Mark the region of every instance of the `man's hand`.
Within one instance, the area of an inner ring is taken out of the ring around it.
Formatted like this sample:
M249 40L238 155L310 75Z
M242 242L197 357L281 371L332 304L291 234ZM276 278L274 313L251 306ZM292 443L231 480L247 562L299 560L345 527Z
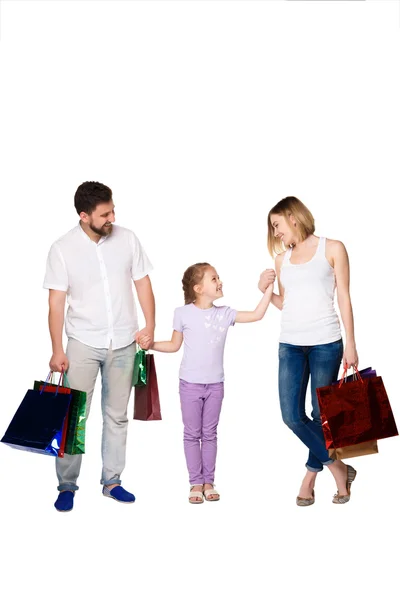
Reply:
M138 344L145 350L147 350L151 348L154 342L154 329L146 327L139 331L135 335L135 339Z
M140 279L134 281L138 298L143 314L146 325L146 327L136 333L135 338L136 342L145 350L147 350L153 345L154 341L155 317L155 302L150 279L148 275Z
M61 373L62 371L66 372L69 366L69 362L67 357L65 353L62 351L53 354L50 360L49 364L51 371L57 372Z
M258 285L258 289L259 288L261 292L266 293L265 292L269 285L273 284L275 281L276 275L274 269L266 269L261 273L260 278Z

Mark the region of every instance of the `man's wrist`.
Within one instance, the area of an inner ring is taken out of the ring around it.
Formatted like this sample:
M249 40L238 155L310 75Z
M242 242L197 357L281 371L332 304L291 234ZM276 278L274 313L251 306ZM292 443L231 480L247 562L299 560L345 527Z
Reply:
M53 346L52 350L53 352L53 354L64 354L64 350L62 346Z

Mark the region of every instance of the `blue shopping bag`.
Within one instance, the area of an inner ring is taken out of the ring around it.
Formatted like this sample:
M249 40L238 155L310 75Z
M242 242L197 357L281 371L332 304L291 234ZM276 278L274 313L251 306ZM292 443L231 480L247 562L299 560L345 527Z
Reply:
M68 412L71 396L67 394L58 394L57 391L50 392L43 390L28 390L14 416L1 441L14 448L31 452L53 456L57 456L60 448L64 422Z

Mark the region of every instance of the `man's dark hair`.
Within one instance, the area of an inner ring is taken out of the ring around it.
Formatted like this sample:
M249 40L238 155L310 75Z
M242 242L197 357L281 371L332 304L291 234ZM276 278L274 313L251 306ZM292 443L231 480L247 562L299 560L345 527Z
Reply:
M78 214L79 215L82 211L90 215L96 208L100 204L110 202L112 199L112 190L105 185L98 182L84 182L77 188L74 199L74 204Z

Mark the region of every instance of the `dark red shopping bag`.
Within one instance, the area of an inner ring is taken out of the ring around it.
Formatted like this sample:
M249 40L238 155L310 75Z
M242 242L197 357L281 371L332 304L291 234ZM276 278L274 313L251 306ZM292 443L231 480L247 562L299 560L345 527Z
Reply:
M156 420L161 420L161 414L158 387L154 356L153 354L146 354L147 384L140 386L134 388L134 414L133 418L137 420L149 421Z
M340 384L321 387L316 390L319 403L323 430L327 449L335 449L398 435L397 428L386 391L381 377L372 377L363 379L357 370L358 376L356 380L343 383L345 373Z

